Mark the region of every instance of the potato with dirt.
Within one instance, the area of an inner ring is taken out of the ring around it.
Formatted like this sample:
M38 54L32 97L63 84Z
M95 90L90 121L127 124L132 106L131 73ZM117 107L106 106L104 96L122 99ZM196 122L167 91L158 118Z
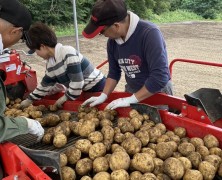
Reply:
M182 143L178 146L178 151L184 156L188 156L191 152L195 152L195 147L192 143L186 142Z
M43 115L41 111L31 111L30 113L29 111L29 116L30 114L31 118L36 119L37 118L41 118Z
M68 159L65 153L60 153L60 166L63 167L67 165L68 161Z
M152 173L144 173L141 178L140 180L155 180L158 178Z
M114 135L114 129L110 126L105 126L101 129L102 135L103 133L104 140L109 140L113 141Z
M126 152L122 151L117 151L115 152L110 156L109 163L110 168L112 171L122 169L128 170L128 169L130 165L130 158L128 154Z
M91 180L93 179L89 176L83 176L83 178L82 176L80 180Z
M199 166L198 169L202 174L204 179L208 180L212 180L215 176L216 172L216 168L209 162L205 161L202 161Z
M175 158L171 157L167 159L166 159L163 164L163 172L169 176L170 178L175 180L180 179L182 178L185 172L184 167L181 161Z
M146 147L145 147L141 149L141 153L148 153L151 157L156 158L157 157L156 152L156 151L150 148Z
M133 126L135 130L135 131L139 130L142 125L142 123L139 118L135 117L134 117L132 118L131 118L130 122Z
M88 136L90 133L95 131L95 123L89 120L85 120L79 128L79 135L83 137L88 137Z
M139 171L143 173L152 172L154 169L154 164L153 159L149 154L145 153L136 153L133 157L132 161L131 159L131 164L133 168L134 169Z
M130 180L137 180L141 179L142 175L143 174L139 171L134 171L130 173Z
M158 123L154 126L160 130L162 135L166 133L166 129L167 130L165 125L162 123Z
M87 158L82 158L84 159L80 159L76 164L76 165L75 169L77 174L82 175L80 176L87 175L92 169L92 163L93 163L91 159Z
M129 180L129 175L127 171L123 169L119 169L121 170L116 170L111 173L111 180Z
M133 155L140 152L141 148L142 148L142 144L140 140L136 137L132 137L125 139L121 144L121 145L126 151L129 155Z
M44 117L42 118L46 120L47 127L48 126L55 126L59 124L60 120L59 116L55 114L50 113L48 114Z
M61 168L62 179L65 180L75 180L76 178L76 174L74 170L75 169L70 168L72 167L65 166Z
M200 171L192 169L187 169L183 177L183 180L203 180L203 176Z
M125 135L123 133L119 132L117 133L115 133L114 137L114 141L118 143L122 143L125 139Z
M197 137L192 137L194 138L190 138L190 143L192 143L195 147L196 148L200 146L203 146L204 144L204 142L201 138Z
M209 155L210 154L208 148L205 146L199 146L196 148L196 152L198 152L201 156L202 159L204 159L204 157Z
M219 147L219 143L218 139L214 136L210 134L209 134L205 136L204 135L203 142L204 140L204 145L209 149L213 147Z
M158 143L156 147L156 151L157 157L158 157L163 160L164 160L172 156L173 152L173 148L171 146L168 142L160 142L162 143Z
M192 164L190 160L188 158L184 157L179 157L178 159L181 161L184 167L185 171L188 169L192 169Z
M175 135L179 136L180 138L184 138L186 135L186 129L182 127L175 127L173 131L174 131Z
M216 171L219 167L221 163L221 157L220 157L216 155L209 155L205 157L204 160L205 161L206 161L212 164L216 169Z
M154 127L149 130L149 134L150 140L148 140L152 143L156 143L158 138L162 135L160 129L156 127Z
M216 147L213 147L209 149L209 153L212 155L218 155L220 158L222 155L222 150L220 148Z
M82 125L82 122L79 122L74 121L70 122L70 126L69 126L72 133L73 131L73 134L78 135L79 135L79 130Z
M202 161L201 155L197 152L192 152L186 157L191 161L193 168L197 169L199 166L199 165Z
M69 112L61 112L59 115L61 121L69 121L71 117L71 113Z
M96 173L101 172L105 171L104 172L108 171L109 167L109 163L107 159L108 158L103 157L100 157L96 158L93 162L93 171Z
M136 132L135 135L142 143L142 145L143 147L147 145L149 142L149 132L148 131L140 130Z
M68 148L65 153L67 157L68 161L69 164L74 165L80 160L81 156L81 151L73 146L72 146Z
M87 139L80 139L76 141L74 145L77 149L78 149L83 153L88 154L89 152L89 150L92 145L92 143Z
M104 141L103 140L103 134L102 133L98 131L93 131L95 132L91 132L88 137L88 138L92 143L96 143Z
M162 173L163 171L163 160L162 160L158 158L153 158L154 166L153 174L157 175L158 174Z
M53 139L53 145L58 148L60 148L66 145L67 141L67 137L63 134L56 134Z
M105 155L106 153L106 146L102 143L96 143L92 145L89 150L89 155L90 159L94 160L95 159L98 157L101 157Z
M93 180L111 180L111 175L107 172L100 172L96 174L93 178Z
M57 105L52 104L54 105L49 105L48 108L51 112L55 112L59 110L58 109Z
M54 136L54 134L52 133L48 133L44 134L44 135L42 139L42 142L45 144L52 144Z

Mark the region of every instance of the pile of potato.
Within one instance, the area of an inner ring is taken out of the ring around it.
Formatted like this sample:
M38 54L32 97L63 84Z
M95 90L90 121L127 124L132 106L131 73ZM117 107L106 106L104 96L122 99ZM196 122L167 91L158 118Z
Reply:
M222 151L219 147L219 142L216 137L210 134L206 135L203 139L197 137L187 138L185 129L181 127L176 127L171 131L166 129L165 125L161 123L156 124L151 120L147 114L140 114L135 110L131 110L128 117L121 117L117 118L117 112L113 110L100 111L95 108L83 107L79 107L78 116L79 121L70 121L70 114L66 113L57 115L59 120L52 121L46 120L46 126L54 126L47 130L43 138L43 142L49 144L54 144L54 146L59 148L65 146L67 139L72 134L83 137L72 144L73 145L60 154L60 164L62 168L62 172L63 180L73 180L77 179L86 180L150 180L154 179L161 180L175 179L192 180L210 180L214 178L216 174L222 177ZM42 119L38 119L42 122Z

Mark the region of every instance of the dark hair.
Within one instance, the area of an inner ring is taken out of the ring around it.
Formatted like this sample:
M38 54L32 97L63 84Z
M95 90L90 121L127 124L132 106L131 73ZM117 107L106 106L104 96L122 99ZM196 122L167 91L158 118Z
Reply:
M30 28L27 34L30 42L26 41L26 45L32 50L40 49L41 45L42 44L46 46L54 48L56 46L57 42L57 38L53 30L52 30L46 25L40 22L35 22Z

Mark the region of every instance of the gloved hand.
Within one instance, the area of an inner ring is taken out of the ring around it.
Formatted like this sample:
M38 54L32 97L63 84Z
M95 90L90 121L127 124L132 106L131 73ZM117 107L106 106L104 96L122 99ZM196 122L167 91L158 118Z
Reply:
M56 83L50 90L48 95L52 95L58 93L59 92L66 91L66 87L62 84Z
M44 134L44 130L39 122L35 120L28 118L24 118L27 120L28 124L28 133L32 134L36 136L37 136L37 141L40 141L42 138Z
M67 99L66 95L64 95L58 99L55 103L54 105L55 105L59 108L61 108L64 102L67 101L68 97Z
M133 94L132 96L124 98L120 98L113 101L107 105L105 109L111 109L111 110L121 107L126 107L130 106L131 103L137 103L138 101L135 95Z
M33 101L29 99L26 99L22 101L20 105L20 108L23 109L27 107L33 103Z
M107 99L107 95L105 93L101 93L100 96L94 97L92 97L83 102L82 106L83 105L84 106L88 104L91 104L88 106L92 107L98 105L102 103Z

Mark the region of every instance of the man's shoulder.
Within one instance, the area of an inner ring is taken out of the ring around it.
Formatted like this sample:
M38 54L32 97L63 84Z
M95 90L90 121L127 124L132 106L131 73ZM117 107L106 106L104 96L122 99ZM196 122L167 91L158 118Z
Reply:
M137 27L140 28L151 29L149 30L154 29L159 29L157 25L147 20L139 20Z

